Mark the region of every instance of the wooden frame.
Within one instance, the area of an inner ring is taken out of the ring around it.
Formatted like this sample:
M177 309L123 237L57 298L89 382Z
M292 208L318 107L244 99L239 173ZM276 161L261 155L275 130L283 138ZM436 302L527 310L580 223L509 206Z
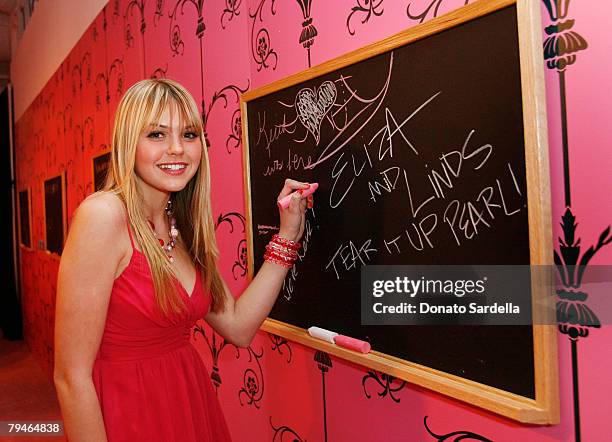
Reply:
M59 259L61 254L54 251L50 251L48 248L47 233L46 200L45 184L49 181L59 177L61 180L61 193L62 215L62 247L65 242L67 233L67 220L66 197L66 179L65 172L63 172L58 175L51 176L44 180L42 184L43 206L43 215L44 227L43 231L44 249L46 252Z
M529 0L480 0L454 11L322 64L244 94L241 98L244 148L244 182L247 212L249 276L253 277L253 238L251 196L247 105L249 101L331 72L371 57L421 39L504 8L516 5L518 21L520 61L528 205L528 220L530 235L530 261L532 265L552 265L552 239L546 109L541 50L541 28L539 3ZM313 338L303 329L269 318L262 325L263 330L393 376L521 422L536 424L557 424L559 420L557 338L555 325L533 324L535 400L374 351L365 355ZM532 303L534 315L539 313L552 298L540 288L546 286L532 278Z
M109 163L108 163L110 166L110 156L111 152L110 148L108 148L103 151L92 157L91 163L92 177L93 190L94 194L97 190L103 188L105 182L101 183L103 187L97 188L96 175L96 160L98 160L103 157L107 155L109 155Z
M32 225L31 220L32 216L31 189L28 187L18 192L18 202L17 206L18 210L18 219L19 223L18 230L19 243L20 247L26 250L33 250L34 248L32 241ZM24 220L22 219L21 196L25 192L27 199L28 216L27 218L29 237L29 245L25 244L23 240L22 233L22 227Z

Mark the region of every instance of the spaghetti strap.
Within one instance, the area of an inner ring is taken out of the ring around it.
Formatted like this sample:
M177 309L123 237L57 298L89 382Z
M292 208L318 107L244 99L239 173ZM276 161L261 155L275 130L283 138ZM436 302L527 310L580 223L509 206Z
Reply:
M132 231L129 221L129 219L126 215L126 224L128 232L130 239L131 244L133 251L135 248L135 246L133 238Z

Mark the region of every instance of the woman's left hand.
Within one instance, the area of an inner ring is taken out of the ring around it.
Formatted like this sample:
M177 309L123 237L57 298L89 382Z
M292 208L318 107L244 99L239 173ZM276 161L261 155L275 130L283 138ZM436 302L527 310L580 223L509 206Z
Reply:
M297 191L292 198L289 206L285 209L279 207L280 223L279 235L287 239L294 241L299 241L303 235L305 223L305 213L307 208L311 208L313 204L313 198L312 194L307 197L301 196ZM278 200L296 191L304 190L309 187L309 183L300 182L290 179L286 179L285 184L278 197Z

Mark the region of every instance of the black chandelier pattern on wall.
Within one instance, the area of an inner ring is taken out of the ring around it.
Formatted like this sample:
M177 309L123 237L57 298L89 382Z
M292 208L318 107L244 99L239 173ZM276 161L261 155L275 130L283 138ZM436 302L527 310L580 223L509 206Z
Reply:
M333 366L332 360L328 353L318 350L314 354L314 360L317 364L317 368L321 371L322 383L322 390L323 412L323 423L324 441L327 442L328 438L327 423L326 396L326 391L325 376Z
M410 19L419 23L423 23L424 21L438 16L440 7L444 4L445 0L432 0L429 5L424 8L420 13L411 12L412 3L407 4L406 13ZM470 0L465 0L464 6L468 4Z
M45 135L43 129L38 129L33 137L33 143L34 147L35 157L42 157L45 153ZM44 177L44 170L39 172L41 178Z
M86 116L82 122L78 122L74 127L74 135L75 147L83 153L86 149L86 148L93 149L94 145L94 141L95 129L93 119L91 116Z
M558 71L559 85L563 163L564 191L566 209L561 219L563 237L558 238L558 251L554 250L554 259L558 272L561 286L556 292L558 297L556 306L558 329L570 339L571 351L574 417L574 437L577 442L581 442L581 427L578 364L578 340L589 337L589 328L600 328L600 322L596 314L587 304L588 294L580 289L590 260L605 246L611 244L610 225L601 233L595 245L591 245L585 252L581 254L581 239L576 237L578 223L572 211L569 148L566 93L566 72L577 60L577 54L589 48L586 39L573 29L576 20L568 18L570 0L542 0L552 24L545 27L546 37L543 46L544 58L548 69Z
M175 24L170 26L169 40L171 52L173 57L178 56L184 55L184 43L181 36L180 26Z
M245 277L248 269L246 241L243 237L246 231L246 221L244 216L238 212L229 212L228 214L219 214L215 227L216 231L223 224L228 224L230 228L230 234L234 233L234 223L241 225L241 238L236 248L236 255L234 263L232 265L232 274L235 280Z
M152 73L150 77L152 79L165 79L168 69L168 64L166 63L165 67L159 67L155 69Z
M101 95L103 95L107 104L109 104L111 99L111 91L114 90L116 98L120 97L123 92L124 75L123 62L121 59L116 58L103 72L98 73L95 80L96 94L96 110L101 111L102 101ZM115 89L111 88L111 80L115 79L116 85Z
M82 92L84 80L88 83L90 83L92 78L91 69L91 52L85 52L78 63L74 63L72 67L71 76L71 80L72 94L74 98L78 92Z
M242 3L242 0L225 0L225 7L222 12L220 20L221 25L222 29L226 29L225 25L224 20L227 20L227 22L231 22L233 18L240 15L240 7Z
M390 375L384 373L380 373L374 370L368 370L367 374L362 379L362 387L366 398L370 399L371 395L366 388L367 381L372 381L376 383L381 390L376 393L379 397L383 398L387 396L396 403L400 403L401 399L396 397L395 394L403 389L406 385L406 381L402 381L394 384L397 379Z
M65 136L72 131L73 125L73 110L72 103L68 102L60 112L59 117L62 121L63 131L64 138Z
M308 60L308 67L311 67L311 58L310 47L314 44L314 40L318 33L317 29L313 24L313 19L311 16L311 10L312 0L297 0L303 16L302 28L299 39L299 43L307 50Z
M96 23L94 22L92 29L92 38L95 44L97 42L99 35ZM103 25L104 31L105 29L105 22Z
M241 112L239 108L233 112L231 119L231 132L228 136L226 143L226 148L228 153L231 154L233 150L235 150L239 148L242 142L242 129Z
M156 0L155 9L153 17L153 23L156 28L159 22L159 21L163 16L163 10L165 1L163 0Z
M544 57L547 67L558 72L562 125L562 132L564 175L565 205L571 207L571 199L567 118L565 81L565 73L567 68L575 63L577 59L577 53L586 49L588 45L585 39L579 34L572 30L575 20L567 18L569 6L569 0L553 2L549 0L543 0L550 18L553 23L545 28L547 37L544 42Z
M102 12L102 28L106 38L106 32L108 24L107 19L107 9L108 5L107 5L103 7Z
M79 154L80 147L76 141L73 145L71 150L66 153L66 168L67 172L66 176L68 188L74 190L79 201L85 198L86 192L85 188L82 183L77 181L77 175L74 173L76 165L76 160ZM62 121L64 140L69 134L74 133L73 129L74 125L73 107L71 102L68 102L60 112L59 117ZM67 221L69 226L74 213L73 211L70 215Z
M270 424L274 432L272 438L272 442L306 442L306 439L302 439L302 437L296 432L288 426L284 426L275 427L272 421L272 417L270 415Z
M264 350L263 345L258 353L253 350L252 346L248 346L247 350L249 357L248 362L253 366L244 370L243 377L243 385L238 392L240 406L249 405L253 406L257 409L261 408L259 402L263 399L265 381L260 360L263 358ZM276 350L280 355L284 355L280 347L286 346L289 352L287 362L290 363L292 353L289 344L284 338L268 333L269 337L273 343L272 350Z
M356 0L356 5L352 7L351 11L348 16L346 22L347 31L351 36L355 35L355 30L351 26L351 19L355 16L361 18L361 24L367 24L372 16L381 16L383 13L382 4L384 0Z
M242 385L237 393L238 399L241 406L247 405L259 409L264 393L264 378L263 369L260 361L263 357L264 353L263 345L257 353L252 346L248 346L246 349L238 347L221 337L213 330L207 331L207 327L200 323L197 323L193 330L193 336L196 340L199 334L202 336L211 354L212 360L212 369L210 373L211 380L217 393L219 388L222 384L222 380L219 365L219 357L225 348L234 347L236 354L236 359L240 359L244 350L246 350L248 357L247 364L250 364L243 373L243 378Z
M249 356L248 363L256 363L255 369L251 368L247 368L244 372L243 377L243 385L238 392L239 402L241 406L247 405L251 405L258 409L260 408L259 403L263 397L264 391L264 378L260 360L263 356L263 346L258 354L250 345L247 350ZM243 403L243 396L246 396L245 403Z
M173 56L183 55L184 47L184 42L182 37L181 28L177 23L179 10L182 17L185 12L185 5L189 4L193 5L197 13L197 19L195 33L199 43L200 51L200 67L202 67L203 61L203 46L202 39L206 27L203 18L203 0L178 0L169 14L170 21L169 32L170 48L172 52ZM203 81L203 73L201 68L202 80ZM202 97L203 95L203 83L202 84Z
M41 111L43 120L46 124L51 120L57 115L55 107L56 100L56 96L54 92L49 93L41 96L41 106L42 110Z
M441 442L453 442L468 441L493 442L492 440L478 434L468 431L454 431L449 433L443 434L438 434L432 431L428 425L427 420L429 416L425 416L423 422L426 430L436 441Z
M263 9L267 0L260 0L260 3L253 13L249 12L249 17L252 21L251 26L251 50L252 56L257 65L257 70L258 72L271 66L274 71L277 67L278 57L276 53L271 47L270 36L268 31L265 27L256 27L257 22L263 23ZM275 0L271 0L270 11L272 15L276 15L275 4ZM271 64L273 58L273 65Z
M44 143L44 149L46 152L46 159L45 170L47 171L54 170L63 170L65 165L63 161L58 164L58 154L57 143L54 141Z
M145 10L144 12L145 4L145 0L130 0L127 5L123 15L124 21L124 36L126 47L131 49L134 45L134 32L131 27L130 18L134 16L136 11L139 15L140 20L139 25L139 33L141 34L142 48L142 53L143 73L147 73L146 63L145 30L146 32Z
M562 217L561 225L564 233L563 238L559 237L559 252L554 251L554 259L563 288L557 289L558 302L556 306L558 327L560 332L567 335L573 343L580 338L586 338L589 334L589 328L600 328L601 324L597 316L586 303L588 293L578 290L581 286L590 261L599 250L612 242L612 237L609 226L601 233L595 246L591 245L581 256L581 238L575 238L577 224L569 206Z
M237 360L240 356L239 348L225 340L225 339L219 336L211 329L210 334L210 338L205 327L199 322L193 329L193 334L194 340L197 340L198 334L202 336L211 354L212 360L212 369L210 373L210 377L216 391L218 394L218 389L222 384L222 380L219 368L219 357L222 351L227 347L233 347L236 352L236 358Z
M287 363L290 363L292 358L292 350L289 341L283 337L270 333L267 334L272 343L271 350L276 351L279 355L283 356L284 355L283 351L283 347L285 347L287 352Z
M240 95L245 92L250 88L250 81L248 78L246 87L242 88L236 85L228 85L219 90L214 93L208 106L207 107L204 98L202 100L202 117L205 140L209 149L211 146L207 130L210 114L217 103L222 103L224 109L227 109L230 97L234 97L234 105L239 106ZM226 148L228 153L232 154L232 149L236 149L240 147L242 142L241 130L241 117L239 107L233 113L230 122L230 132L226 140Z
M113 0L112 3L112 15L111 13L113 23L116 23L119 18L121 17L120 6L120 0Z

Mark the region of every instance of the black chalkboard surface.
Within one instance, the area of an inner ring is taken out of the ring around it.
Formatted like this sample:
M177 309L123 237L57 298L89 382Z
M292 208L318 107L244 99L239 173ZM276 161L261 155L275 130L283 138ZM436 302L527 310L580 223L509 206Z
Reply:
M64 176L63 174L44 181L44 202L45 224L45 242L47 251L60 255L63 249L65 230L65 214L64 191Z
M517 10L514 0L473 4L437 22L427 24L295 76L244 95L243 102L245 121L245 155L251 275L262 265L264 247L279 227L275 201L286 177L321 184L315 195L315 207L308 211L302 258L288 276L267 323L270 330L318 347L319 343L301 337L300 331L314 325L370 342L377 355L389 362L388 368L366 357L350 359L419 383L411 373L395 370L404 361L423 370L421 385L432 386L426 375L443 373L472 387L474 383L521 398L523 405L543 398L540 390L542 357L550 362L549 348L541 351L538 326L362 326L360 319L360 268L370 264L543 264L550 252L532 253L551 243L539 235L547 229L538 207L548 198L546 182L529 181L527 152L541 152L548 147L533 143L523 123L534 115L524 116L525 73L521 71ZM554 421L554 406L547 402L527 417L516 413L516 404L479 405L520 420L544 423ZM474 399L433 386L438 390L468 401ZM529 230L535 219L543 229Z

